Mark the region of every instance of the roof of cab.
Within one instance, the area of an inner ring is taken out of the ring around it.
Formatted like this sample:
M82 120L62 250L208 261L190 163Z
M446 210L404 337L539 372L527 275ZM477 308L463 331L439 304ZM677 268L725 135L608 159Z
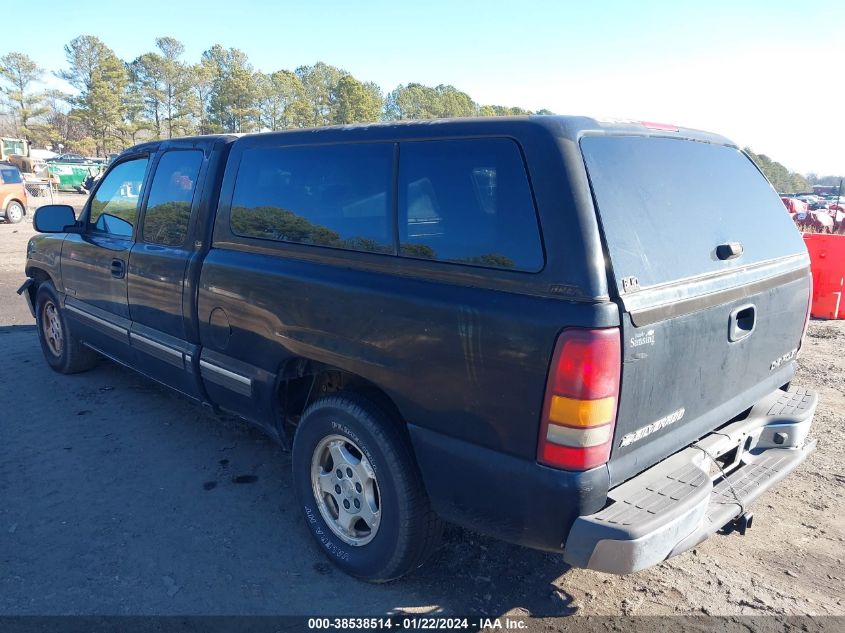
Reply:
M735 143L720 135L684 127L622 119L602 119L579 116L547 115L530 115L531 116L484 117L453 119L435 119L354 124L323 127L286 129L282 131L241 134L221 134L176 138L143 143L128 149L125 153L191 146L206 147L216 142L232 142L240 139L249 145L272 145L280 143L313 143L318 136L322 142L337 142L357 140L392 140L437 138L463 136L488 136L500 134L518 136L522 133L544 133L559 138L576 142L585 135L622 135L657 136L692 140L736 147Z
M361 140L393 140L435 138L465 136L512 135L541 133L561 139L577 142L582 136L615 134L670 137L735 146L733 142L722 136L690 128L618 119L597 119L579 116L546 115L508 117L484 117L453 119L437 119L385 122L287 130L244 135L240 142L251 145L275 144L281 142L313 142L315 135L324 141Z
M149 141L132 146L124 150L120 153L119 157L125 154L133 154L141 152L152 152L161 149L190 147L203 148L209 147L220 142L232 142L243 136L243 134L211 134L207 135L202 135L179 137Z

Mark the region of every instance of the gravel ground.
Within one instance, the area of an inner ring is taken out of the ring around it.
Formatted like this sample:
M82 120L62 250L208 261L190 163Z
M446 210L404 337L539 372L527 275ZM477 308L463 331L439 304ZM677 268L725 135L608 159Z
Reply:
M34 231L27 221L17 225L0 225L0 356L4 370L0 393L0 614L346 614L402 613L579 615L844 615L845 533L843 412L845 408L845 322L812 322L795 383L820 390L821 400L813 432L820 448L798 471L756 503L754 528L745 536L716 536L687 554L640 573L619 577L568 568L558 556L525 550L450 527L444 545L427 565L403 581L377 587L352 580L334 569L312 543L292 498L289 457L260 433L231 418L218 417L130 371L103 360L93 372L64 377L50 371L41 357L31 315L14 291L22 281L25 244ZM82 196L68 197L79 206Z

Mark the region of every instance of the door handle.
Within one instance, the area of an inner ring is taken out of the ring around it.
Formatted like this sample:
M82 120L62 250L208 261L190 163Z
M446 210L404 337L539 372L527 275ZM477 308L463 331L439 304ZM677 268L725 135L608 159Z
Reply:
M756 306L752 304L748 304L739 307L733 310L730 315L729 338L730 342L736 342L750 335L754 330L756 326Z
M111 275L116 278L121 279L125 276L125 262L120 259L113 259L111 263Z
M716 249L716 255L719 260L728 260L736 258L742 255L744 250L743 245L739 242L729 242L729 243L718 245Z

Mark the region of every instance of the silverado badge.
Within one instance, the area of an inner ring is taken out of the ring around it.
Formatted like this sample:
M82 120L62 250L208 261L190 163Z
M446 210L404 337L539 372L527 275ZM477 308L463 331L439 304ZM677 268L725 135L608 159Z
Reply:
M619 447L625 447L647 436L680 420L685 415L685 410L683 407L651 423L623 436Z

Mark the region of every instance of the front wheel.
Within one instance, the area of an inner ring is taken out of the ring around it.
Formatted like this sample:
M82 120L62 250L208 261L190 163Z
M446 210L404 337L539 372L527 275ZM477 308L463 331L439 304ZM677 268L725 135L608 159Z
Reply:
M14 224L21 222L24 216L24 208L19 202L11 201L6 208L5 215L7 222Z
M51 282L47 281L40 284L36 294L36 320L39 338L44 356L51 368L58 372L67 374L76 373L92 368L97 363L97 355L78 340L70 329L65 315L61 307L57 292Z
M442 524L432 510L407 439L392 419L370 400L352 393L323 398L310 406L303 415L295 436L292 461L295 488L309 528L321 549L340 568L351 575L372 582L385 582L399 577L422 565L439 541Z

